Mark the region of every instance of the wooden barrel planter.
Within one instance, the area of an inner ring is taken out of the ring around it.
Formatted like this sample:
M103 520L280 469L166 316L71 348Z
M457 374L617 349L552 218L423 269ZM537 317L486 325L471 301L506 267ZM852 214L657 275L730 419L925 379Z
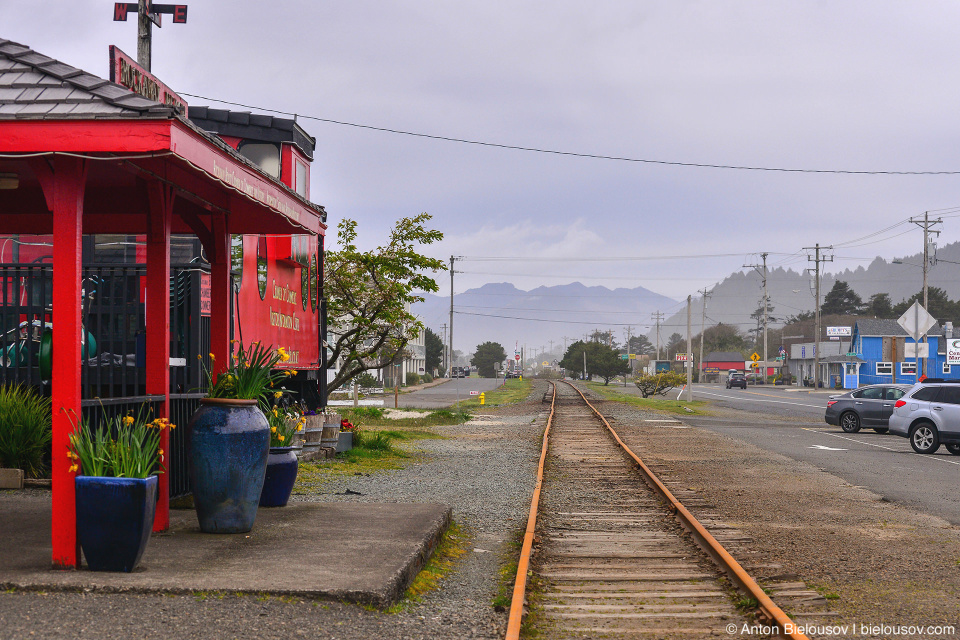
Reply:
M316 451L322 446L321 441L324 419L324 417L322 414L304 416L306 420L302 434L303 441L303 447L302 452L307 453Z
M337 413L329 413L324 415L320 444L323 447L328 447L336 449L339 440L339 436L342 417Z

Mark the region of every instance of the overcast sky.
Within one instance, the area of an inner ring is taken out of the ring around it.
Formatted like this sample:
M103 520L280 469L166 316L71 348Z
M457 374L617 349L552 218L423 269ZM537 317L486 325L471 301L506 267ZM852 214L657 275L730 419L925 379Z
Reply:
M404 131L524 147L656 161L800 169L872 171L960 171L959 4L954 2L816 1L741 1L455 2L189 0L189 23L154 29L153 72L174 90L298 114ZM960 175L918 176L791 173L673 166L510 150L401 135L303 119L302 126L318 140L312 172L312 199L328 208L332 228L343 217L358 219L364 244L378 244L395 219L427 210L447 239L428 250L437 256L584 257L655 257L733 254L723 257L596 262L462 262L457 291L489 281L509 281L523 288L574 281L616 287L643 287L679 299L717 281L766 250L771 264L806 268L803 247L848 242L931 210L960 208ZM136 56L136 21L112 22L112 1L52 0L42 3L0 0L0 35L107 78L110 43ZM922 248L920 228L905 223L878 237L882 243L837 248L835 267L840 270L874 258L913 254ZM960 217L946 217L940 244L960 240ZM225 105L187 97L188 104Z

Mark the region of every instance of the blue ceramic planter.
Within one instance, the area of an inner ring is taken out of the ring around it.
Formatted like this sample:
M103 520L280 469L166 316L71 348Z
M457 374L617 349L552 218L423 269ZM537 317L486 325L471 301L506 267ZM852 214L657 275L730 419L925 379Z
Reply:
M298 460L295 447L270 447L264 484L262 490L259 503L260 507L281 507L287 504L296 479L298 468Z
M116 571L131 572L138 564L152 533L157 497L158 478L154 475L144 479L89 476L77 476L75 480L76 496L77 531L78 539L89 569L96 571Z
M190 478L195 506L201 530L210 533L241 533L250 531L254 523L264 480L268 455L270 434L269 424L254 400L238 400L205 398L191 420L188 429L190 441Z

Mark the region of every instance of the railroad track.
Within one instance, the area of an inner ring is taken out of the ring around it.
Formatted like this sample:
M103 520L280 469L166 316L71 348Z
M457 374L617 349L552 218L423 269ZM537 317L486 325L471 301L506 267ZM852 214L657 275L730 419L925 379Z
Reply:
M526 588L534 575L537 593L534 626L541 636L553 639L607 637L654 638L741 637L743 629L765 624L780 632L773 636L798 639L806 637L790 627L796 626L717 541L632 452L579 391L569 383L554 384L537 485L521 553L506 639L519 638ZM823 600L800 583L780 590L795 603ZM714 528L726 544L749 546L749 541L717 521ZM536 562L529 558L536 541ZM767 637L771 634L751 633L752 637Z

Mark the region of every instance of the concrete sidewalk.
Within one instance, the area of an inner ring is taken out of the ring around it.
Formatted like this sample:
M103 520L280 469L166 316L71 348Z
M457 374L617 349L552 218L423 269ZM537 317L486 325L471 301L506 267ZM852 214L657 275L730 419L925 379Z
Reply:
M170 531L152 536L138 569L131 573L51 570L51 505L49 491L0 491L0 588L118 592L187 593L213 591L300 596L342 600L385 608L399 599L433 551L450 522L451 508L441 504L291 503L286 507L259 510L253 530L246 534L202 534L193 510L172 510Z

